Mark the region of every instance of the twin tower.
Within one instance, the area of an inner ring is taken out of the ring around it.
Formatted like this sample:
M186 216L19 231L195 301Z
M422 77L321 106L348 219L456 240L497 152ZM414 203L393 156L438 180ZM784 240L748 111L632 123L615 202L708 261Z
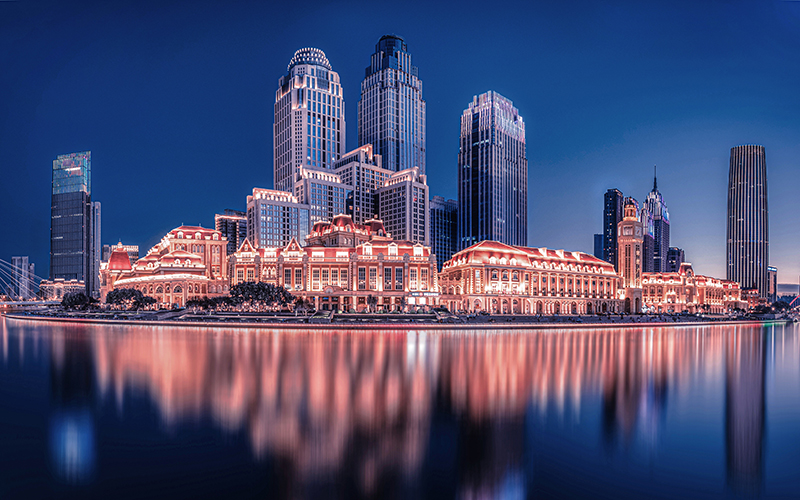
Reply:
M293 193L300 203L310 205L310 224L334 217L342 206L359 222L376 216L382 218L395 237L429 245L430 220L426 170L426 108L421 79L403 38L395 35L385 35L378 41L361 85L358 107L358 148L369 148L369 164L357 167L348 166L354 158L365 162L364 156L345 151L345 103L339 74L333 70L324 52L313 47L297 50L289 63L286 74L279 79L274 108L274 184L276 190ZM449 258L447 254L488 238L523 246L527 241L527 166L524 123L510 101L492 91L475 97L463 114L458 169L459 189L458 236L453 235L453 249L438 257ZM406 207L388 197L382 199L378 190L408 184L408 197L422 196Z

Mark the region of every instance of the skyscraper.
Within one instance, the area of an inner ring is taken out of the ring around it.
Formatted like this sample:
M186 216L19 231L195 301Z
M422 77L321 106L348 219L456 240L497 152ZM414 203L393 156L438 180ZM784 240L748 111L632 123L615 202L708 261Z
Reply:
M684 250L680 248L676 247L670 247L667 256L667 266L665 272L678 272L681 266L685 261L685 257Z
M657 178L654 174L654 182L653 189L645 198L644 204L648 209L652 218L654 246L653 257L653 272L666 272L667 256L669 250L670 234L670 226L669 215L666 204L662 196L657 187Z
M87 278L91 272L90 262L92 207L91 198L91 151L58 156L53 162L52 173L51 219L50 280L62 279L66 281L75 280L83 282L87 293L90 292Z
M333 168L333 164L345 150L345 124L344 101L338 73L334 72L324 53L317 48L304 48L295 52L287 68L287 74L279 78L274 107L274 185L277 190L293 193L299 169L303 167L309 169L324 170Z
M599 259L603 259L603 234L594 234L593 242L594 240L594 246L593 255Z
M644 272L650 273L655 272L655 237L654 220L649 206L645 203L640 210L640 219L643 229L643 260L642 264Z
M418 168L414 167L393 174L384 182L384 186L377 191L379 212L386 230L396 240L404 240L429 246L429 192L425 176L420 174Z
M8 291L15 294L14 300L18 298L25 300L33 298L34 284L33 280L34 276L34 264L29 263L29 256L12 256L12 275L11 290Z
M523 120L511 101L493 91L489 91L474 98L462 115L461 120L460 147L458 157L459 248L463 249L483 240L494 240L510 245L527 246L527 196L528 164L526 154L525 129Z
M603 229L603 236L604 240L603 247L603 260L613 264L616 270L619 271L617 255L618 248L617 241L617 235L619 222L623 220L623 202L624 198L622 192L617 189L610 189L605 193L604 200Z
M227 248L228 256L236 252L247 237L247 216L246 212L232 209L225 209L223 214L215 214L215 230L219 231L228 241Z
M433 253L436 255L438 271L441 271L442 264L448 260L458 251L457 244L457 216L458 204L456 200L446 200L441 196L434 196L430 201L429 205L430 215L430 240Z
M372 144L376 153L382 156L383 168L396 172L418 166L421 175L426 175L426 104L422 97L422 83L418 76L418 68L412 65L411 56L402 37L395 35L383 35L378 42L361 85L361 98L358 105L358 146Z
M100 298L100 264L102 255L101 252L101 203L97 201L91 203L91 233L89 249L89 267L90 273L87 282L87 288L91 297L96 298Z
M729 174L727 216L727 279L738 282L743 289L751 288L758 289L760 297L767 298L768 290L769 241L767 179L765 152L764 146L752 145L742 145L731 148Z

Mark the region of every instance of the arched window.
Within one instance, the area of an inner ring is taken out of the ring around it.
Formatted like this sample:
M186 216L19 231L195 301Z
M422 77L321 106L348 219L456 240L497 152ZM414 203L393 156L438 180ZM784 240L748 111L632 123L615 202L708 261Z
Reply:
M177 234L177 238L182 239L184 238L184 233L181 231L180 230Z
M162 286L159 285L156 289L156 293L160 294L163 293L163 289Z
M200 239L201 237L201 233L196 231L195 236L196 239Z
M495 269L494 268L491 272L491 279L493 280L497 280L498 278L498 271Z
M217 241L218 239L219 241L219 235L218 233L214 233L213 238L213 240Z
M176 285L174 288L173 292L176 293L182 293L182 287L180 285Z
M508 271L503 271L502 274L502 278L505 282L506 281L509 279L509 275Z

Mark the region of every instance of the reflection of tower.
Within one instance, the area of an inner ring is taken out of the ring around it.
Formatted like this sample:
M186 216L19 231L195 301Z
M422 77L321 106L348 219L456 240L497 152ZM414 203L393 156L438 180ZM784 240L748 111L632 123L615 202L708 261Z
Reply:
M758 490L762 479L765 400L765 334L756 330L738 332L728 337L726 348L726 454L728 482L733 488L747 490Z

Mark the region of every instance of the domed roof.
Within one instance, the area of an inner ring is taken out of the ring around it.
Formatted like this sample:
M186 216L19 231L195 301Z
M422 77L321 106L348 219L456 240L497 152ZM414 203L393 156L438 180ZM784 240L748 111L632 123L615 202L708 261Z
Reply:
M131 271L131 267L130 260L127 252L119 244L113 251L109 257L108 262L108 271Z
M332 70L331 66L325 54L322 50L315 48L308 47L297 50L290 61L287 70L290 71L295 66L301 64L311 64L323 67L328 70Z

